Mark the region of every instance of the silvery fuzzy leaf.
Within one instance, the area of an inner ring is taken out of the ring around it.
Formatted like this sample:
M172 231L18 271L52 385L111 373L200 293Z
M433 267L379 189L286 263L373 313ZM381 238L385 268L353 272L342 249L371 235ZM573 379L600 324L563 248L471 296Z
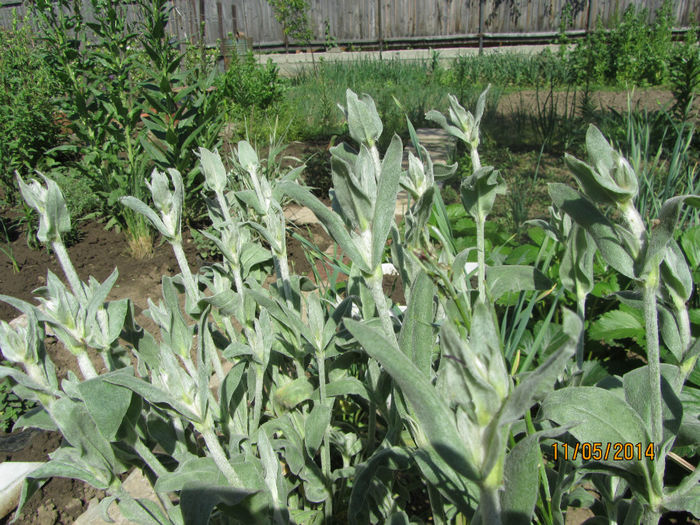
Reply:
M347 107L344 111L347 117L349 132L355 142L368 144L370 146L376 143L382 133L383 127L382 123L373 100L367 95L363 95L361 100L352 90L347 89L346 94L346 99Z
M432 351L436 341L432 325L434 318L434 306L433 301L436 294L436 288L432 281L424 271L420 271L413 283L410 292L408 307L405 313L399 337L399 345L404 354L410 357L413 362L417 367L428 379L432 379L434 374L432 368Z
M435 122L451 135L459 139L468 144L470 143L470 139L462 130L457 127L453 125L448 124L446 117L441 113L435 110L429 110L425 116L426 120Z
M486 103L486 98L491 86L492 85L488 84L484 91L480 95L477 101L474 117L476 126L478 127L484 112Z
M539 474L538 470L541 459L538 436L533 434L523 439L512 448L506 457L504 468L504 489L500 494L502 509L503 522L515 525L530 525L536 502L539 482Z
M136 377L123 373L115 376L105 377L105 380L116 385L124 386L142 397L147 401L154 404L166 404L188 420L195 423L201 422L201 418L192 411L191 407L187 405L177 398L170 392L162 389L150 383Z
M326 398L350 395L356 395L367 401L371 399L371 394L368 389L367 385L355 377L345 377L331 381L326 387Z
M666 253L666 245L673 236L682 204L686 204L700 209L700 196L692 195L672 197L664 202L658 217L659 223L651 231L642 260L643 264L640 275L645 276L651 272L657 270Z
M373 155L368 147L362 144L355 160L354 169L350 170L350 175L354 180L355 184L366 197L374 204L375 200L375 196L380 175L377 171Z
M173 200L173 193L170 187L170 183L165 173L160 171L156 168L154 168L151 174L151 181L146 181L146 185L150 190L154 204L159 212L164 215L169 214L174 205Z
M43 353L44 330L37 320L34 311L30 310L25 314L27 317L27 327L18 326L13 327L4 321L0 321L0 352L6 360L15 363L21 363L34 364L38 363L40 353Z
M122 517L131 523L135 523L139 525L170 525L171 521L157 503L147 498L133 498L127 495L120 498L117 505Z
M310 457L315 457L316 454L322 443L325 433L329 426L331 421L331 409L324 404L316 403L306 419L304 427L304 439L307 451Z
M313 503L321 503L325 501L329 498L329 492L324 481L323 475L319 467L313 462L307 460L305 466L300 473L299 476L303 481L305 495L307 500Z
M458 473L470 479L476 479L477 472L470 453L463 445L453 421L451 412L444 402L437 394L435 389L419 369L399 350L386 340L380 327L373 324L361 323L348 319L344 322L349 331L360 343L368 354L378 360L382 366L396 382L414 410L422 431L436 452Z
M27 184L17 173L17 179L21 194L26 203L32 208L35 209L41 216L45 211L45 204L48 190L41 185L37 180L33 179Z
M693 278L691 274L690 269L682 252L674 238L669 239L665 251L664 258L661 265L661 273L663 281L668 288L684 302L688 301L692 295L693 285Z
M614 225L589 201L575 190L563 184L557 183L549 183L549 192L554 203L590 234L593 238L604 260L617 271L629 278L635 279L635 262L628 249L626 240L632 235L619 225Z
M284 193L301 204L310 208L318 218L331 237L339 246L344 253L356 265L363 271L369 273L370 269L368 264L369 254L361 254L358 250L353 240L339 216L330 210L320 201L308 191L293 183L286 182L282 182L279 187Z
M590 190L594 193L588 196L594 200L594 195L600 196L599 193L606 195L610 205L628 201L637 195L638 187L637 177L626 159L613 149L599 130L594 125L589 125L586 136L586 143L588 155L595 168L589 172L580 169L576 176L580 175L584 178L579 180L586 193Z
M506 191L506 187L500 172L491 166L483 166L477 170L470 176L463 180L460 190L462 200L465 210L473 217L476 222L480 217L484 218L491 212L497 195L504 195Z
M371 269L377 268L381 262L386 243L394 218L401 168L401 162L403 147L399 135L394 135L381 164L381 173L376 190L376 199L372 223L372 244Z
M71 228L70 218L65 201L60 189L54 181L39 173L46 183L46 189L33 178L29 186L17 175L18 183L23 197L29 206L35 209L39 215L39 228L37 232L37 238L42 242L53 242L60 239L61 234L69 232Z
M679 368L673 365L662 363L661 368L661 389L662 403L663 437L664 443L676 436L680 428L683 415L683 408L681 403L673 389L673 385L677 383L680 372ZM640 416L647 424L647 429L651 434L651 404L649 392L649 366L645 365L626 373L623 377L623 383L625 398L628 404L634 408Z
M50 416L43 406L39 405L21 415L16 421L13 427L13 431L15 432L22 429L34 428L49 431L58 431L58 428L51 418Z
M236 198L245 204L248 208L252 208L256 214L260 216L264 216L266 212L265 208L261 202L257 193L253 190L249 189L246 189L235 192Z
M66 441L80 453L81 460L78 464L86 464L91 466L96 470L102 470L106 479L111 480L113 473L120 470L120 466L108 441L98 429L84 402L72 400L65 396L53 402L48 409L52 418L56 423Z
M220 504L230 507L236 507L237 518L242 518L242 522L253 523L259 523L267 516L253 515L240 507L248 498L255 498L261 491L213 484L208 481L197 480L185 484L180 494L180 503L184 523L191 525L207 525L210 521L210 517L214 508ZM261 509L264 503L260 502L254 506ZM263 500L267 499L266 495Z
M254 243L247 243L242 248L240 255L241 274L243 279L246 279L252 270L258 265L271 259L271 253L258 244Z
M563 286L572 293L577 294L579 290L586 294L590 293L594 286L593 265L593 261L595 254L595 245L593 240L587 232L576 224L572 229L566 243L566 249L560 265L559 275Z
M368 522L368 499L372 490L373 481L376 477L377 471L382 468L388 468L393 471L409 469L411 465L411 454L407 449L396 446L377 450L368 460L357 466L357 473L354 479L348 507L348 522L352 525Z
M575 353L578 340L584 325L577 314L563 308L563 337L555 339L552 343L553 348L545 362L532 372L528 373L511 392L507 399L499 416L499 421L501 425L512 423L520 419L525 411L529 409L535 402L540 400L553 389L558 377L563 371L567 363Z
M273 397L276 403L289 410L297 406L298 404L311 399L314 389L313 385L304 377L300 377L280 387L274 392Z
M354 186L354 178L349 175L353 168L342 160L335 158L331 158L331 175L333 183L333 188L331 194L334 210L345 218L349 222L351 229L356 229L360 228L360 215L357 208L370 208L371 204L366 196L362 194L359 188Z
M498 413L507 393L508 377L496 378L493 385L491 376L496 374L489 370L492 357L496 371L505 369L503 365L498 366L496 355L491 354L489 343L480 344L481 335L474 335L469 342L463 340L449 322L442 325L440 335L440 342L443 356L438 374L438 387L445 399L467 411L477 424L484 427L489 423L493 415ZM472 334L480 333L472 325Z
M282 525L289 522L289 512L287 508L287 493L285 481L280 468L280 463L276 453L271 445L270 440L265 429L261 428L257 434L257 446L264 472L264 478L273 509L273 519L275 523Z
M256 170L259 163L259 159L257 154L248 141L243 140L238 142L236 153L238 160L243 169L249 172L252 170Z
M696 483L684 492L677 491L665 497L663 501L662 505L667 511L689 512L696 518L700 518L700 484Z
M666 347L673 355L679 363L683 362L686 349L681 341L680 330L678 323L683 321L677 318L671 310L659 301L657 304L659 331L663 342Z
M124 373L118 370L78 384L78 388L86 407L102 436L109 441L114 441L117 433L131 404L132 392L126 388L112 384L106 381L104 377L110 374Z
M561 425L572 423L576 425L568 430L579 442L594 442L602 444L602 450L606 449L608 443L641 443L644 448L650 441L646 424L632 407L613 393L598 387L568 387L549 393L541 405L543 416ZM646 460L620 461L609 460L603 464L643 477L649 476L649 466Z
M166 228L166 226L153 210L140 200L132 196L120 197L120 202L125 206L142 215L147 218L152 225L164 236L169 239L174 239L177 233L171 228Z
M205 185L211 190L217 193L223 192L226 186L227 180L227 174L219 153L216 149L213 152L200 146L199 151L200 162L205 178Z
M322 350L323 343L324 321L324 313L317 293L311 293L306 297L307 315L307 322L313 339L311 342L316 349Z

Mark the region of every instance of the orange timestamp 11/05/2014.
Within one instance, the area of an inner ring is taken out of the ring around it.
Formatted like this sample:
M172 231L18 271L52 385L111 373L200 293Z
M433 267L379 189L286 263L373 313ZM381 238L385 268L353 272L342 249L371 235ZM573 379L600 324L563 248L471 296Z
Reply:
M574 445L556 442L552 445L553 453L553 458L555 461L561 458L565 460L575 460L579 458L585 461L628 461L637 460L641 461L646 458L653 461L655 457L655 450L653 442L648 444L627 442L578 442Z

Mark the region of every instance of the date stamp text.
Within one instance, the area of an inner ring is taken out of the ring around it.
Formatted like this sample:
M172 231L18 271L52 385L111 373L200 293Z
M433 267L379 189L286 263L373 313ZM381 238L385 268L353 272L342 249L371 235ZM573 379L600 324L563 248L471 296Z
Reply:
M560 458L574 461L579 458L584 461L629 461L636 460L641 461L645 459L654 460L655 456L655 452L654 443L645 444L641 443L621 442L578 442L574 445L556 442L552 445L553 453L553 458L555 461Z

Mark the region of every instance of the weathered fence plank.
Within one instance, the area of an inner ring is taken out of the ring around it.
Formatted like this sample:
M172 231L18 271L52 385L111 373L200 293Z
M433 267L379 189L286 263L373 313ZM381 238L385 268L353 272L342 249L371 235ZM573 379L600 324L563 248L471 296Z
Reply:
M314 42L322 44L328 35L339 43L364 42L379 42L380 37L386 41L421 38L426 40L446 38L474 37L479 31L479 2L483 1L484 32L492 34L526 34L555 33L559 30L563 9L567 4L572 8L573 24L569 30L593 30L600 19L607 27L631 4L648 9L652 14L663 5L663 0L618 0L606 2L599 0L339 0L310 0L309 20ZM171 0L174 7L168 29L174 37L183 40L198 41L203 28L205 44L214 45L222 38L228 38L229 33L245 33L257 45L280 45L284 40L282 27L275 19L267 0ZM700 9L700 0L678 0L671 4L677 27L687 27L697 20ZM20 19L28 13L27 4L17 0L0 0L0 28L11 28L14 9ZM89 2L84 3L84 13L90 17L91 10ZM130 21L135 15L130 7L127 16Z

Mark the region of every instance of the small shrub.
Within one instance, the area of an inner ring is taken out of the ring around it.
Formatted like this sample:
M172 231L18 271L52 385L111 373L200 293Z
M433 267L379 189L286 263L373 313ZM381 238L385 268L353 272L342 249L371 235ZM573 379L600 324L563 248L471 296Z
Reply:
M254 108L265 109L281 100L284 90L284 82L279 76L278 68L270 60L264 66L257 63L252 52L249 52L245 58L234 57L231 61L229 68L223 75L219 76L216 82L217 94L217 99L223 102L230 111L236 107L247 109Z
M57 145L59 141L60 126L55 121L52 100L55 84L51 73L42 60L42 50L34 41L32 29L25 21L21 23L15 16L11 30L0 30L0 198L13 205L17 199L17 190L14 175L15 170L22 172L31 172L45 151Z

